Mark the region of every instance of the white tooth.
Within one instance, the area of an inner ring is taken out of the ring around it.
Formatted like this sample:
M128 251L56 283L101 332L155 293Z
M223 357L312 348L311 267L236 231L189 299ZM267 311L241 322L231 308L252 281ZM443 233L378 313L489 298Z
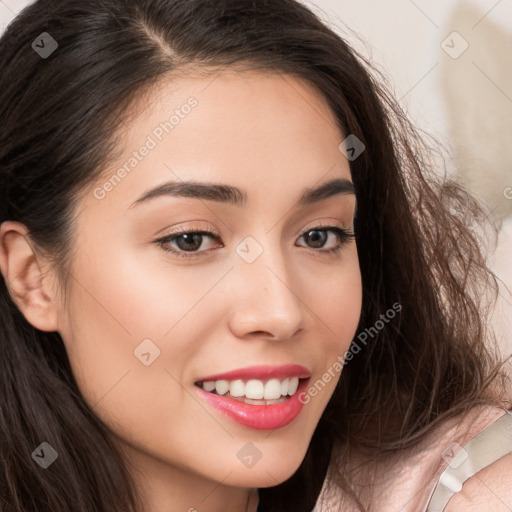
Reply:
M226 394L228 392L229 388L229 382L225 380L217 380L216 382L215 380L215 385L217 394L222 395Z
M293 395L296 391L299 383L299 379L296 377L294 377L290 379L289 387L288 391L288 395Z
M271 405L281 403L287 400L285 399L287 398L282 398L274 400L253 400L246 398L244 400L245 403L255 405L261 406L262 405Z
M281 399L273 400L267 400L266 405L270 405L284 402L287 399L283 398L279 398Z
M256 405L260 406L262 405L266 405L268 404L264 401L260 400L252 400L247 398L243 400L245 401L244 402L248 404Z
M286 396L288 395L289 383L289 378L287 378L281 382L281 394L282 396Z
M245 387L245 397L252 399L262 399L264 395L264 386L261 380L252 379L248 381Z
M281 382L277 379L270 379L265 385L264 390L264 394L263 398L267 400L277 400L281 395Z
M215 381L207 381L203 382L203 389L206 391L210 392L214 391L216 386Z
M229 390L230 394L234 397L240 397L245 395L245 385L243 381L241 380L236 380L231 382L229 386Z

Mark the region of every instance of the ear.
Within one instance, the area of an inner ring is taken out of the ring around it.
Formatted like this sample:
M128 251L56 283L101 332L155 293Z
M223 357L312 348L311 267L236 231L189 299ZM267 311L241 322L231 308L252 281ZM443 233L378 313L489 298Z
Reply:
M25 317L27 321L37 329L50 332L58 330L57 313L57 303L53 293L51 276L46 276L44 270L49 267L45 263L42 256L34 249L28 233L28 229L23 224L13 221L5 221L0 226L0 270L13 300Z

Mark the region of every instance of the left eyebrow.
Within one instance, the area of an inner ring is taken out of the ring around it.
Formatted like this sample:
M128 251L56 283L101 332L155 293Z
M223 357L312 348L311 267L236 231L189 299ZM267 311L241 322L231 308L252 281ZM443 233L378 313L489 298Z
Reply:
M184 181L179 182L174 181L165 183L147 191L133 203L128 208L132 208L155 198L164 196L185 197L208 200L230 204L238 207L242 207L246 206L248 199L247 193L236 187L224 184ZM302 193L295 206L297 208L307 206L338 194L347 195L351 194L355 196L355 190L354 185L350 180L343 178L336 178L328 181L315 188L306 188Z

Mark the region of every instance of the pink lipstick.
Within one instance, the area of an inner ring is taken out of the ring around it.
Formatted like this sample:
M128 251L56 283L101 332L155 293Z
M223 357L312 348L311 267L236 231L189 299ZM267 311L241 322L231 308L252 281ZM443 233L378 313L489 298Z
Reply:
M291 364L280 366L255 366L207 376L196 381L197 394L212 407L227 417L244 426L260 430L271 430L284 427L293 421L300 413L304 405L299 399L300 393L306 389L308 379L311 375L308 369L300 365Z

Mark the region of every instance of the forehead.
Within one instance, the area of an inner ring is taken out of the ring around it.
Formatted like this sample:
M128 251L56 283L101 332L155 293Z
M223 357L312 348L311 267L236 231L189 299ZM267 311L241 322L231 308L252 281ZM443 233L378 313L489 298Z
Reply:
M332 178L351 179L349 165L339 146L344 137L337 124L337 120L320 93L306 81L282 73L237 71L233 69L224 69L206 74L193 74L167 78L139 98L134 112L126 112L126 120L122 128L118 157L105 171L95 186L107 184L109 199L116 197L128 207L140 196L140 192L163 182L195 179L204 182L224 182L249 192L269 185L282 192L289 190L299 191Z

